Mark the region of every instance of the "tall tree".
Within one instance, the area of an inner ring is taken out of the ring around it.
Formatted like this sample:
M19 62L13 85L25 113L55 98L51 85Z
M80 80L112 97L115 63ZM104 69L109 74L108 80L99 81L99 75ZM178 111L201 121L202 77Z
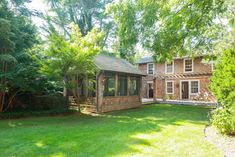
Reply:
M21 9L26 8L23 5L25 1L21 0L22 1L9 1L4 0L0 2L0 35L1 33L0 40L0 72L0 112L7 109L12 102L12 100L16 94L20 91L30 90L30 84L33 80L32 77L36 79L37 70L35 65L30 55L29 50L33 47L35 43L38 43L36 29L31 23L30 18L21 13Z
M119 0L109 6L109 12L115 20L118 27L117 36L118 34L119 45L121 49L126 49L131 52L137 43L139 43L145 48L154 53L154 56L158 58L158 59L171 58L178 55L180 56L193 53L204 53L211 50L211 46L216 39L219 27L216 27L215 22L216 17L223 8L223 1L217 0L174 0L166 1L162 0L158 1L148 0ZM123 53L124 57L128 58L131 54L131 53Z
M47 31L52 29L50 28L52 27L55 29L59 28L64 34L65 35L69 35L69 24L72 22L78 25L80 29L82 35L84 36L89 32L91 31L94 26L98 28L101 31L105 32L106 36L104 39L105 40L107 39L110 33L110 29L112 28L112 24L105 13L105 5L113 1L111 0L47 0L47 1L50 6L51 7L50 12L52 12L52 15L46 17L46 18L48 22L48 26L46 27ZM50 29L47 28L49 27Z
M42 62L42 72L53 78L63 82L64 90L64 96L67 96L67 89L68 85L72 85L73 88L75 88L74 97L78 100L79 96L77 88L78 79L83 78L87 75L94 74L95 70L94 61L94 56L101 51L100 43L103 38L103 34L99 32L96 28L93 29L84 36L82 35L80 30L78 26L72 23L70 35L71 34L69 39L64 36L59 34L60 33L55 33L51 34L48 38L48 42L49 46L45 53L45 58Z

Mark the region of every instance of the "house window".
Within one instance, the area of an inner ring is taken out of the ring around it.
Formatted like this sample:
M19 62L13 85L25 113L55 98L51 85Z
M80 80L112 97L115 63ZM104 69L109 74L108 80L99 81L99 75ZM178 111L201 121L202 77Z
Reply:
M184 72L192 72L193 70L193 60L191 59L185 59L184 62Z
M193 94L197 94L199 91L199 81L191 81L191 93Z
M147 66L147 70L148 74L154 74L154 64L152 63L148 63Z
M173 94L174 92L174 82L172 81L167 81L166 84L166 93L169 94Z
M213 72L215 69L215 64L214 61L211 65L211 68Z
M107 96L114 96L115 94L115 76L113 75L106 75L104 78L104 89L103 93L105 93L102 95Z
M118 95L121 96L126 96L127 94L128 83L127 78L126 76L118 76Z
M171 62L166 62L165 65L165 73L173 73L174 67L174 62L173 61Z
M138 94L139 83L139 79L136 77L130 77L130 81L129 94L132 95L138 95L139 93Z

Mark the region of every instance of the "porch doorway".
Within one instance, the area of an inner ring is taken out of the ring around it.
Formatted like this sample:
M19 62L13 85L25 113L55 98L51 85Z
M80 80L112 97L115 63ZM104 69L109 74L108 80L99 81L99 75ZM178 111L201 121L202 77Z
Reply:
M187 81L182 81L181 84L181 98L184 99L189 99L189 82Z
M148 98L153 98L153 83L148 83Z

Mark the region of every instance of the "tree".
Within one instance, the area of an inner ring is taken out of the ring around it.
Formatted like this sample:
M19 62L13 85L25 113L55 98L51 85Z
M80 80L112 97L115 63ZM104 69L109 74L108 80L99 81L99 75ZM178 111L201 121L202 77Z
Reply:
M235 47L234 47L225 51L222 56L220 56L218 60L216 65L216 69L211 80L212 80L211 84L211 88L221 106L215 110L213 115L212 118L212 124L218 128L222 133L233 134L235 133L235 101L234 103L235 97Z
M82 35L84 36L89 32L95 27L99 29L99 31L101 31L105 33L104 43L105 43L110 34L110 32L112 28L112 23L111 21L105 13L105 5L113 1L111 0L64 0L47 0L47 1L51 8L50 10L53 14L49 16L46 16L47 24L46 28L45 26L47 32L59 28L62 33L69 36L69 26L72 22L78 25L80 29ZM50 29L48 29L49 26Z
M211 88L217 99L220 105L214 112L213 110L212 119L212 124L218 128L222 133L231 134L235 134L235 101L234 103L235 97L235 46L234 48L235 42L235 37L234 39L235 31L235 4L233 0L229 0L225 1L226 11L221 16L228 21L226 28L224 31L220 41L217 45L217 50L222 55L218 55L218 59L216 61L216 67L211 80Z
M188 0L184 1L180 0L164 1L140 0L119 0L119 1L109 6L108 12L112 15L116 22L118 28L117 33L120 49L129 50L122 54L125 59L132 55L131 53L138 42L146 49L154 53L155 58L159 59L159 60L167 58L171 59L176 56L182 56L186 54L206 53L212 49L213 42L217 39L217 35L219 27L214 23L216 17L223 9L223 1L217 0L206 0L202 1L198 0Z
M73 88L75 88L73 94L77 101L79 98L77 87L78 79L84 77L89 74L94 74L95 70L94 61L94 56L100 52L102 47L100 43L103 38L103 34L99 33L98 29L94 28L84 36L82 34L78 26L74 24L71 25L71 35L68 40L65 36L58 34L60 33L55 33L51 34L48 38L48 47L45 52L45 57L42 63L42 67L41 71L48 75L49 77L53 77L54 79L63 80L64 92L64 96L67 96L67 89L68 85L72 85Z
M0 46L1 44L0 51L0 112L6 110L12 105L12 101L19 92L32 91L32 84L38 77L38 69L37 65L31 57L30 49L36 44L38 43L37 35L35 26L32 25L30 19L21 12L24 7L23 4L26 1L10 1L9 3L4 0L0 2ZM8 5L11 2L12 5Z

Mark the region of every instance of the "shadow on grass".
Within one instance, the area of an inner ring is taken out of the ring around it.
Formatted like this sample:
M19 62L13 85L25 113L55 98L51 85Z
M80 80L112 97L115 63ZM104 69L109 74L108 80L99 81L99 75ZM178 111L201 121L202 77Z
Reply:
M138 153L140 150L132 146L140 145L148 147L151 143L147 136L149 134L160 132L167 126L179 126L183 123L202 124L206 124L208 121L207 114L209 109L204 107L182 106L166 105L153 105L145 106L141 108L115 112L104 114L98 116L80 115L72 115L61 117L52 117L32 118L7 121L0 121L0 143L3 143L0 149L2 153L0 156L13 156L17 154L17 156L101 156L103 157L114 156L125 153ZM21 151L18 151L19 147Z

